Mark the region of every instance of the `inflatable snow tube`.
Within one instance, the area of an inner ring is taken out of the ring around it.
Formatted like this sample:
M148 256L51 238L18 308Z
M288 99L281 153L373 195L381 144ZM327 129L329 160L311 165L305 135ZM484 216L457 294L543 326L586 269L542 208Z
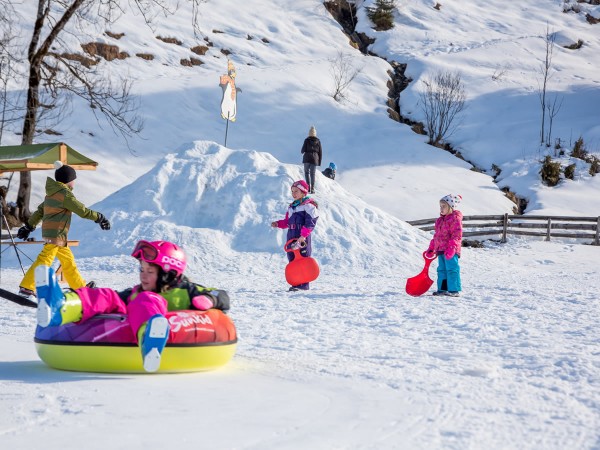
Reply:
M73 371L120 373L145 373L142 363L141 353L126 316L118 314L97 315L82 324L72 323L56 327L37 327L34 340L37 352L42 361L52 368ZM234 355L237 343L237 332L231 319L220 310L213 309L206 311L189 310L168 312L166 316L171 327L168 341L162 355L159 373L190 372L216 369L226 364Z

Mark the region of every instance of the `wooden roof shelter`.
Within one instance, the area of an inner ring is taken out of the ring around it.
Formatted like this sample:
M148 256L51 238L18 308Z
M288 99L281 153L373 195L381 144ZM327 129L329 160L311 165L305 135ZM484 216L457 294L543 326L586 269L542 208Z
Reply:
M63 142L54 143L8 146L0 146L0 174L7 172L15 172L54 169L54 162L58 160L72 167L76 170L96 170L98 163L88 158Z

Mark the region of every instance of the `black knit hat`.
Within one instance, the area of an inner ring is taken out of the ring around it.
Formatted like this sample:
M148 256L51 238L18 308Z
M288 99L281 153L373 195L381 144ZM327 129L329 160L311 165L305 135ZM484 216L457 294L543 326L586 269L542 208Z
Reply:
M65 165L60 161L56 161L53 166L56 168L55 175L55 180L62 183L66 184L76 179L76 172L71 166Z

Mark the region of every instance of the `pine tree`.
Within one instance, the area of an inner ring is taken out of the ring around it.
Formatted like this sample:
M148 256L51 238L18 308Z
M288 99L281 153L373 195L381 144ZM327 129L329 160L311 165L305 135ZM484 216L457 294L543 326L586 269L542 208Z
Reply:
M380 31L385 31L394 27L393 14L395 7L395 0L375 0L375 7L368 7L366 8L368 16L375 26L375 30Z

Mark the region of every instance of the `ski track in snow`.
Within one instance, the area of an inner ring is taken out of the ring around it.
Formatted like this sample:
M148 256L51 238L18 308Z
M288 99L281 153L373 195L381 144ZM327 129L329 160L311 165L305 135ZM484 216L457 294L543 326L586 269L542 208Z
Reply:
M205 384L226 392L218 396L225 410L237 401L261 404L257 417L270 422L258 435L252 418L233 415L233 422L250 430L255 438L241 443L232 436L231 448L298 448L307 445L323 448L363 447L422 448L430 447L457 448L595 448L600 427L599 378L597 271L577 259L597 251L593 246L520 241L481 249L464 249L462 258L463 296L457 299L428 296L413 299L404 293L404 277L395 279L364 273L350 274L328 273L326 266L310 293L287 293L283 276L277 283L249 279L235 271L215 273L211 284L228 288L233 298L232 314L241 338L232 364L212 373L151 377L65 373L47 369L33 353L31 341L34 325L33 311L5 302L1 303L0 335L5 345L16 342L31 357L18 362L2 359L0 383L1 395L17 408L4 414L13 419L2 427L0 439L16 445L22 433L35 428L60 433L64 422L92 414L101 430L115 418L127 420L141 411L102 401L102 389L110 389L130 396L129 390L167 388L169 397L183 405L181 409L160 403L177 417L186 416L190 406L180 380ZM375 427L370 435L378 438L368 441L359 432L348 431L345 438L325 438L341 424L359 429L365 424ZM105 285L116 274L98 270L95 278ZM18 272L9 270L2 277L17 280ZM206 438L218 440L219 424ZM236 387L239 382L252 386L252 391Z

